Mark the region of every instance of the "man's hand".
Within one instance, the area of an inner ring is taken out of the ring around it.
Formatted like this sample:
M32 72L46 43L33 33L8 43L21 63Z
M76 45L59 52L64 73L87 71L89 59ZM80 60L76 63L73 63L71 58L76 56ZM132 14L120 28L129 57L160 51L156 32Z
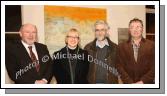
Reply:
M46 84L48 83L44 80L37 80L36 79L35 84Z
M139 81L135 83L132 84L144 84L143 81Z

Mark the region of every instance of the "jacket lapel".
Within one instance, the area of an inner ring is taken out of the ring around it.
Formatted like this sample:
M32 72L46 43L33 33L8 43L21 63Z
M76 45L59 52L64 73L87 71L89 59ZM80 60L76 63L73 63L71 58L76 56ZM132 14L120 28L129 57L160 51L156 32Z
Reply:
M42 67L43 63L42 59L43 57L42 58L43 54L42 56L41 46L40 48L36 42L34 44L36 48L36 50L38 57L39 63L40 65L39 72L35 71L38 73L42 72L40 71L43 70L43 65Z
M26 49L22 43L21 42L20 40L19 42L19 47L18 45L19 51L20 51L23 58L26 58L24 59L29 61L29 63L32 62L31 58L28 53ZM26 65L27 65L27 64L26 63Z
M138 49L138 54L137 63L139 63L142 57L145 52L143 51L145 50L143 44L145 43L141 41L139 51Z
M33 64L33 63L30 56L27 51L23 44L22 45L21 41L19 41L19 45L17 47L19 48L19 52L22 52L20 53L22 58L20 58L22 63L20 64L25 64L21 66L25 67L29 65L29 64ZM37 73L35 68L36 67L32 68L29 70L32 74Z

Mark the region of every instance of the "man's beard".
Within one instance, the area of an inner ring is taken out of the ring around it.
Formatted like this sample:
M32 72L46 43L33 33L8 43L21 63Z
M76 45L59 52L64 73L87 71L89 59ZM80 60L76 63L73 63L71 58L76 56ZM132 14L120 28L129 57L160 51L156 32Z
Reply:
M97 37L97 40L102 41L106 39L106 36L102 38L102 39Z

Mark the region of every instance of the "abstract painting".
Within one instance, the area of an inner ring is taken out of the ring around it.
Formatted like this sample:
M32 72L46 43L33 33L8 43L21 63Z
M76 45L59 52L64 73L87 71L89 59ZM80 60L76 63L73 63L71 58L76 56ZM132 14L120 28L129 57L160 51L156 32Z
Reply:
M94 35L93 26L97 19L98 20L105 20L106 22L106 9L100 8L96 8L78 7L60 6L44 6L44 15L45 33L45 45L46 43L48 47L51 54L55 51L57 51L64 47L65 45L65 40L66 32L71 28L76 28L79 30L80 34L81 40L80 44L82 48L88 43L94 39Z

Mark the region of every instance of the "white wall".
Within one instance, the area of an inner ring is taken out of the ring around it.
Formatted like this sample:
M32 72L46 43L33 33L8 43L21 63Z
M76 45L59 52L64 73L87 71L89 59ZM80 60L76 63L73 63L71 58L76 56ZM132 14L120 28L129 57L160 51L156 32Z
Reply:
M78 6L76 7L81 7L98 8L106 8L107 10L107 20L109 24L111 29L110 38L113 42L118 43L118 37L117 28L127 28L128 26L129 21L135 17L139 18L139 19L143 20L144 26L144 32L143 34L144 38L146 34L145 31L145 25L146 27L145 20L145 6L141 5L140 6L138 5L134 6L130 5L123 5L103 6L85 6L81 5L83 6ZM44 6L40 5L36 6L35 5L31 6L30 5L26 6L22 6L22 19L23 24L26 23L31 23L36 25L38 29L38 36L39 42L44 43L45 45L44 27ZM5 81L6 83L10 83L11 82L7 75L6 74Z
M23 24L27 23L31 23L37 26L38 30L38 41L42 43L46 43L44 41L45 37L44 39L44 6L38 6L40 5L36 6L34 5L30 5L28 6L22 6L22 22Z

